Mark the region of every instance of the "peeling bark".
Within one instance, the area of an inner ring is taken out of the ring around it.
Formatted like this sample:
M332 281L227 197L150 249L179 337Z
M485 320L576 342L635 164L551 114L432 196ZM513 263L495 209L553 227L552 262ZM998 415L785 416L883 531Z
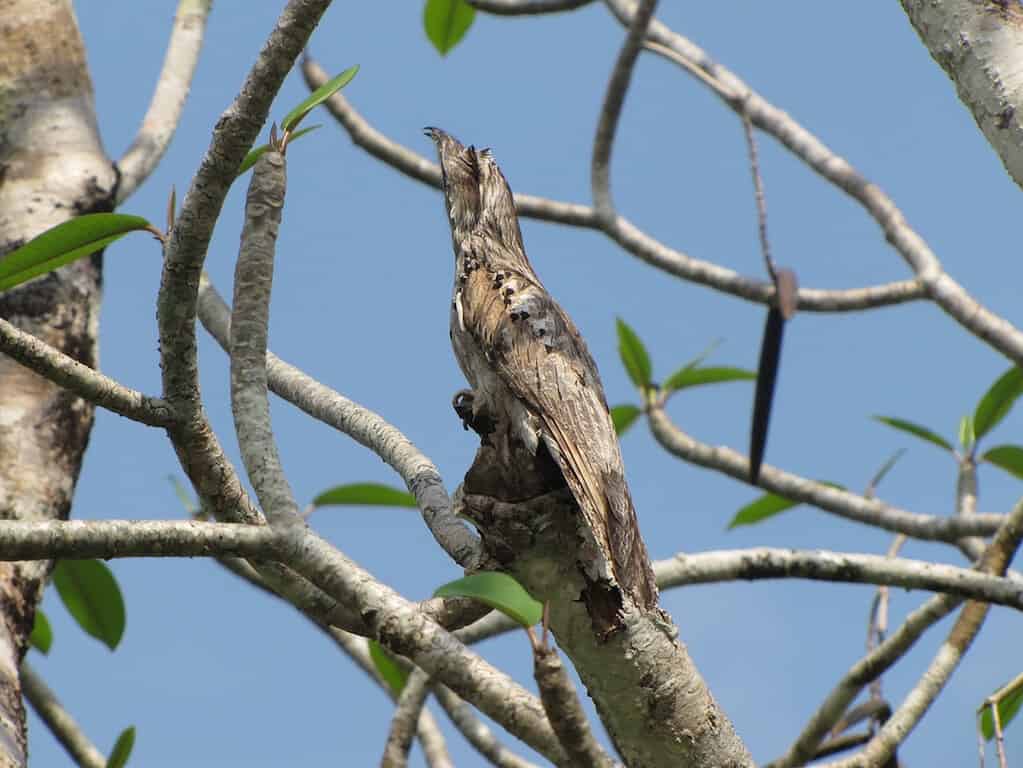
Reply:
M70 3L63 0L0 0L0 254L5 254L50 227L81 213L111 210L117 178L99 140L85 52ZM0 358L0 518L33 520L66 518L93 420L93 407L4 356ZM76 263L0 295L0 316L86 365L96 367L101 274L101 256ZM18 670L49 568L46 562L19 562L0 565L0 766L26 765L26 733Z

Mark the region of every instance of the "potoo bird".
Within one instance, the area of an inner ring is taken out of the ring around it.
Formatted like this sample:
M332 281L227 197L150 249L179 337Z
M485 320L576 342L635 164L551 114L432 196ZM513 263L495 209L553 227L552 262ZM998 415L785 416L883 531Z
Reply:
M534 455L545 449L559 469L578 506L584 525L583 548L605 560L616 582L642 609L656 606L657 589L626 480L619 445L596 365L574 323L545 289L525 253L511 190L490 151L466 147L440 129L428 128L424 130L436 145L443 173L443 187L455 254L455 275L450 324L452 344L458 362L472 389L471 420L492 425L486 438L496 445L517 443Z

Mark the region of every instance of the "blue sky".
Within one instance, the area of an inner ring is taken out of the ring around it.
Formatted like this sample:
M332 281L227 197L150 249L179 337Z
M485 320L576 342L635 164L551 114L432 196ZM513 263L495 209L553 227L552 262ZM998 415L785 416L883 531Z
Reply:
M389 726L390 702L309 624L208 561L112 561L127 601L129 628L115 654L76 629L52 593L44 601L57 637L49 657L32 660L104 752L127 723L138 727L134 766L374 765ZM953 276L990 307L1018 323L1017 190L895 3L665 3L658 14L802 123L891 195ZM441 196L363 154L325 114L312 116L326 127L293 146L272 306L271 345L279 355L390 420L436 462L452 491L471 461L475 446L450 409L450 397L463 383L446 338L452 258ZM527 20L479 17L463 43L442 60L424 37L420 3L337 3L312 38L311 50L328 72L362 66L346 95L380 131L424 154L432 151L420 127L433 124L494 152L515 190L586 203L590 147L606 81L624 33L599 2L573 14ZM941 515L952 512L956 468L948 456L870 421L873 412L915 419L953 438L958 420L1009 364L929 304L918 303L856 315L799 315L788 331L766 462L859 489L894 450L910 448L882 486L881 497L910 510ZM870 587L764 582L678 589L663 596L708 683L758 760L776 758L864 646ZM763 274L741 125L707 90L664 61L642 56L629 93L613 158L612 184L616 203L637 225L676 248L755 277ZM623 316L645 340L661 378L720 337L712 362L755 367L764 309L678 280L640 263L598 234L525 220L526 249L549 289L572 315L592 348L612 404L637 400L615 351L614 318ZM679 462L662 451L640 423L622 441L628 476L651 555L764 545L883 553L891 536L800 507L762 526L726 532L733 512L757 495L750 487ZM769 140L760 139L773 253L809 287L853 287L907 277L910 272L863 211ZM159 170L122 209L162 222L170 187L185 191L220 113L231 102L281 4L218 0L181 126ZM78 3L105 148L115 159L128 146L145 110L162 61L174 3ZM99 414L76 497L74 515L83 518L180 518L183 512L166 478L181 473L166 437L114 415ZM155 307L161 262L155 243L135 236L107 250L100 358L104 372L149 394L160 392ZM972 712L985 695L1018 672L1019 617L997 608L963 666L899 755L912 765L964 765L977 756ZM314 514L312 526L377 576L416 600L459 573L410 510L336 509ZM379 458L277 401L272 411L285 467L301 504L333 484L368 480L401 484ZM748 384L729 384L679 395L668 408L677 423L702 441L745 449L752 390ZM215 428L236 458L224 355L204 337L201 352L203 396ZM218 224L206 265L221 291L229 296L245 190L238 184ZM896 706L927 664L951 625L946 619L883 682ZM482 644L479 652L531 685L526 639L513 635ZM980 511L1004 512L1021 493L1018 480L982 467ZM33 717L29 742L34 766L66 764L60 747ZM289 78L272 112L278 120L307 93L297 72ZM962 563L949 547L910 543L906 555ZM993 442L1020 442L1021 417L1014 413L993 436ZM449 747L458 765L479 761L450 727ZM894 591L893 622L926 596Z

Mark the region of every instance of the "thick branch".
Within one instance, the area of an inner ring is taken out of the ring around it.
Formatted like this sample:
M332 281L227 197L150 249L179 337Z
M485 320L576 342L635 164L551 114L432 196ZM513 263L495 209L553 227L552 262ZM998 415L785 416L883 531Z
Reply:
M116 201L118 205L125 201L156 168L177 128L202 47L206 24L212 0L180 0L174 22L163 66L148 110L133 142L117 164L121 174Z

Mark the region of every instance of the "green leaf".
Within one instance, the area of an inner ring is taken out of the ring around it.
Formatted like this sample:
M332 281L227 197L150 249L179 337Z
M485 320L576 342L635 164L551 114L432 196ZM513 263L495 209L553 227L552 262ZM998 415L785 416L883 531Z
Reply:
M978 403L973 417L975 435L978 440L1001 422L1011 409L1015 402L1023 392L1023 372L1018 366L1013 366L995 381Z
M652 372L652 365L646 349L642 342L636 334L621 318L617 318L616 322L618 341L618 349L621 359L628 374L633 384L642 390L647 390L651 386Z
M270 148L270 144L263 144L249 152L243 160L239 168L236 178L241 176L253 167L260 157ZM295 131L289 138L289 144L301 137L323 126L318 124Z
M740 509L729 523L727 529L732 529L736 527L755 524L795 507L802 503L771 493L767 493L759 497L749 504ZM818 481L823 485L840 490L845 490L843 485L827 481Z
M756 380L756 372L734 367L708 367L702 368L685 366L670 376L662 385L662 389L666 392L671 392L691 387L733 381Z
M286 132L295 129L310 112L350 82L358 72L360 66L356 65L345 70L340 74L326 82L315 90L304 100L287 114L281 122L282 131Z
M872 495L880 483L901 457L907 450L903 448L898 450L880 467L871 480L868 486L868 491L867 496Z
M42 610L37 608L35 615L34 624L29 640L31 646L35 648L44 654L48 653L52 645L53 639L53 631L46 615Z
M502 612L525 627L531 627L541 620L543 608L514 578L507 574L499 572L480 572L465 577L439 587L434 593L434 597L468 597L476 599Z
M729 530L740 526L756 524L798 505L798 502L771 493L767 493L759 497L749 504L740 509L729 523L727 527Z
M473 23L476 10L464 0L426 0L423 19L426 35L441 55L445 55L459 43Z
M400 695L407 681L408 673L402 666L398 664L392 654L375 640L369 639L368 644L371 658L377 671L395 695Z
M958 438L960 446L966 454L973 450L976 441L975 424L973 416L967 415L961 418L958 431Z
M134 726L130 726L124 729L118 737L107 761L106 768L123 768L126 764L130 756L134 746L136 731Z
M1012 721L1023 705L1023 674L997 691L991 696L997 700L996 706L998 711L1000 725L1003 732L1008 724ZM990 741L995 736L993 719L990 706L985 701L980 710L980 717L981 731L986 741Z
M103 562L96 560L60 560L54 569L52 578L61 599L69 611L85 632L102 641L112 650L120 643L125 627L125 608L121 592L111 571Z
M635 405L629 404L623 404L611 408L611 416L616 434L620 437L629 429L641 414L641 409Z
M356 483L336 486L321 493L313 499L312 503L314 507L333 505L383 506L417 508L417 502L412 494L379 483Z
M1000 445L990 449L983 454L980 459L1000 468L1023 480L1023 447L1015 445Z
M950 452L954 451L952 445L946 440L939 435L927 428L917 424L899 418L874 415L874 419L893 428L913 435L921 439L932 443Z
M138 216L110 213L95 213L79 216L64 222L42 233L0 260L0 291L4 291L97 251L132 231L144 230L153 226L145 219Z

